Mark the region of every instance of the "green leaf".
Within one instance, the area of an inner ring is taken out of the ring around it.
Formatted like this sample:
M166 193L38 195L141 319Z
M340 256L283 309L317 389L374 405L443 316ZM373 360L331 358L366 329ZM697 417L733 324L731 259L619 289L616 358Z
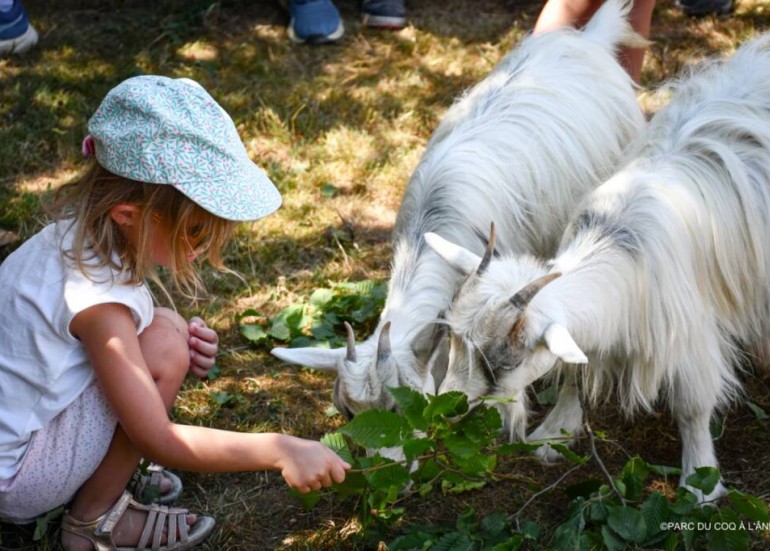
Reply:
M645 520L647 527L647 533L645 536L645 547L650 547L652 543L657 543L663 540L668 535L660 527L662 523L668 519L670 511L668 501L659 492L652 492L640 507L640 511Z
M767 505L761 500L756 497L742 493L736 490L731 490L728 494L729 501L736 510L750 521L766 523L770 521Z
M536 393L536 400L539 405L548 406L556 404L558 397L559 390L558 385L554 384L540 392Z
M609 513L607 505L601 501L594 501L590 503L588 509L588 513L590 520L594 522L602 523L606 523L607 518Z
M754 414L757 419L762 421L767 420L770 416L763 409L753 402L747 401L746 404L749 408Z
M251 342L258 343L264 341L268 339L268 335L263 326L259 324L245 324L240 326L240 331L241 335Z
M336 336L335 325L325 318L320 320L316 320L311 323L310 330L314 338L320 341L328 340Z
M476 543L472 541L468 535L455 532L451 532L441 537L434 545L430 547L430 551L477 551Z
M324 344L326 343L320 343L304 335L300 335L300 336L293 338L289 341L289 347L291 348L308 347L326 348L330 347Z
M524 535L528 539L536 541L540 535L540 528L538 524L532 521L526 521L521 524L520 529L520 533Z
M349 436L357 443L366 448L381 448L397 446L401 444L404 436L408 437L412 434L410 428L403 417L391 411L386 410L372 409L363 412L355 416L348 425L339 429L340 432Z
M454 481L446 479L442 481L442 490L444 493L455 494L459 494L468 491L477 490L482 488L486 485L486 481L480 480L481 481L467 480L458 480Z
M727 509L723 509L711 516L711 528L709 535L708 551L748 551L750 547L750 536L746 529L742 527L740 519L734 511Z
M405 487L410 481L409 473L406 467L389 459L381 458L381 462L377 465L378 468L365 473L365 477L373 489L388 490L392 488L401 489Z
M57 518L63 514L65 510L65 506L61 506L56 508L37 518L35 528L33 535L33 541L37 542L43 539L48 530L49 522ZM2 545L2 539L0 539L0 545Z
M300 304L287 307L281 311L271 320L268 334L272 337L278 340L287 341L293 337L301 334L301 329L305 320L305 306Z
M601 527L601 531L602 541L604 548L608 551L622 551L626 549L626 544L620 539L618 535L613 532L607 525Z
M444 441L447 449L455 459L464 459L476 456L479 452L481 447L474 439L463 433L450 433L445 436Z
M414 429L422 431L427 431L429 423L424 413L428 405L428 399L421 393L409 387L398 387L389 389L395 400L401 412Z
M686 484L692 487L700 490L705 494L710 494L719 482L721 477L718 469L711 467L697 467L695 472L686 478Z
M582 516L578 514L573 516L564 523L560 525L554 530L553 543L553 549L556 551L580 551L580 536L585 527L585 522Z
M338 188L332 184L328 183L324 183L321 187L320 193L323 197L328 199L336 197L339 193L339 188Z
M718 440L723 435L725 428L725 417L721 415L714 415L711 420L709 425L709 429L712 440Z
M457 518L456 525L457 530L462 533L472 533L478 530L479 523L475 509L469 508L460 513Z
M475 477L481 477L489 474L493 472L497 464L497 459L495 455L488 455L479 454L468 457L454 457L457 465L464 474Z
M322 496L321 492L317 491L313 491L303 494L291 488L290 492L298 499L299 499L303 506L306 510L310 510L321 500Z
M406 458L410 460L420 456L435 448L436 444L433 440L426 438L413 438L404 442L403 449Z
M343 434L335 432L326 434L319 441L332 450L345 461L352 465L354 461L353 455Z
M464 414L468 411L468 405L467 396L463 393L459 391L452 391L450 392L429 397L429 403L425 410L425 415L427 419L434 420L438 418L453 417Z
M567 459L573 463L580 465L585 464L588 459L588 456L581 456L569 449L564 443L558 442L552 442L548 444L555 450Z
M544 445L544 443L513 442L515 443L508 443L498 447L496 451L501 455L511 455L515 453L520 453L529 454L533 452Z
M638 456L636 456L629 460L623 468L621 474L622 477L633 476L637 477L643 481L649 476L650 469L646 462Z
M315 290L311 295L309 299L309 303L314 307L318 309L321 309L333 300L334 294L331 289L324 288L320 288Z
M360 496L370 491L368 481L362 472L348 472L343 482L333 485L332 488L333 492L342 498L353 496Z
M654 465L648 463L647 466L650 471L655 474L666 477L671 476L679 476L681 473L681 469L679 468L661 465Z
M648 476L650 471L645 461L637 456L628 461L621 472L622 480L625 487L624 496L628 499L636 501L642 498L644 487L644 483Z
M635 509L628 507L613 507L609 509L607 525L617 534L626 541L638 543L644 540L647 533L647 527L646 522L642 514Z
M671 511L682 516L690 514L698 504L698 497L686 488L681 487L677 489L677 497L670 507Z

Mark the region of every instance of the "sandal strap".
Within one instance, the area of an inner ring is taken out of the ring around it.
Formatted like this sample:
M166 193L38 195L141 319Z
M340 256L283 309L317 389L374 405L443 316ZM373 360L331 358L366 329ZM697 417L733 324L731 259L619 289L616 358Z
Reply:
M112 531L119 520L132 501L131 496L128 492L124 492L121 496L109 510L95 520L89 521L81 521L72 517L67 511L62 520L62 529L66 531L89 540L94 546L96 551L113 551L116 547L112 537Z
M117 524L133 500L131 494L125 490L120 497L110 509L101 517L101 521L98 525L94 533L96 536L107 535L111 537L111 534Z
M80 521L65 513L62 522L62 529L89 540L94 546L96 551L112 551L117 549L111 534L125 512L129 508L147 513L142 533L136 548L139 551L148 549L148 544L152 538L150 550L160 549L165 526L168 525L166 547L170 547L179 542L185 545L189 540L189 526L187 522L188 509L172 508L155 504L145 505L134 500L128 490L124 492L111 508L100 517L92 521Z
M148 512L145 522L137 547L137 551L147 549L152 537L151 549L161 549L161 540L164 534L164 526L168 528L166 532L167 539L166 547L170 547L178 541L186 544L189 540L189 527L187 520L188 510L181 508L172 508L155 504L149 505L143 505L132 500L132 507Z

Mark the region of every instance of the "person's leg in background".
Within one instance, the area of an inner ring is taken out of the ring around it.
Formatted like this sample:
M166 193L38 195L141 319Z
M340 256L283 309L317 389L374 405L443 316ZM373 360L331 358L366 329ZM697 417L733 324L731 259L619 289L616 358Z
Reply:
M573 26L579 28L589 20L602 4L604 0L548 0L544 6L535 24L534 33L546 32L564 26ZM629 17L632 28L644 38L648 38L650 33L652 15L656 0L634 0ZM639 82L646 48L622 48L620 55L620 60L635 82Z
M11 54L23 54L33 47L38 42L38 34L30 22L26 11L20 0L0 0L0 56Z
M362 0L361 12L364 25L375 28L392 29L402 29L406 24L406 13L404 0Z
M335 42L344 36L344 26L338 10L334 3L330 0L288 0L286 5L291 19L287 30L290 39L294 42L298 43L321 44Z
M283 4L288 10L291 18L287 31L290 39L297 43L319 44L332 43L341 39L344 34L344 26L338 9L332 0L284 0ZM368 27L384 29L402 29L406 24L406 13L404 0L361 0L361 15L363 24Z

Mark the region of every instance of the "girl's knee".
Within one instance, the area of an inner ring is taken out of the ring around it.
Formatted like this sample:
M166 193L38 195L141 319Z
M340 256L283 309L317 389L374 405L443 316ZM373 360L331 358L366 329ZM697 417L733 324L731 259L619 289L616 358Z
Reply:
M159 307L155 309L153 321L139 336L140 345L147 365L156 380L166 375L179 375L183 378L189 366L190 359L188 342L189 336L187 323L179 314L167 308Z

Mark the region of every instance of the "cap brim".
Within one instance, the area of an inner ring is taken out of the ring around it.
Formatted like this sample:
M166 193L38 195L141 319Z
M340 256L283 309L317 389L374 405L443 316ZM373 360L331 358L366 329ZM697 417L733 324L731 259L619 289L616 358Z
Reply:
M210 186L196 186L189 188L183 184L175 184L176 188L204 209L219 217L233 221L251 221L259 219L276 211L282 205L282 198L276 187L264 172L253 162L239 164L243 168L235 174L230 174L227 182L212 182Z

